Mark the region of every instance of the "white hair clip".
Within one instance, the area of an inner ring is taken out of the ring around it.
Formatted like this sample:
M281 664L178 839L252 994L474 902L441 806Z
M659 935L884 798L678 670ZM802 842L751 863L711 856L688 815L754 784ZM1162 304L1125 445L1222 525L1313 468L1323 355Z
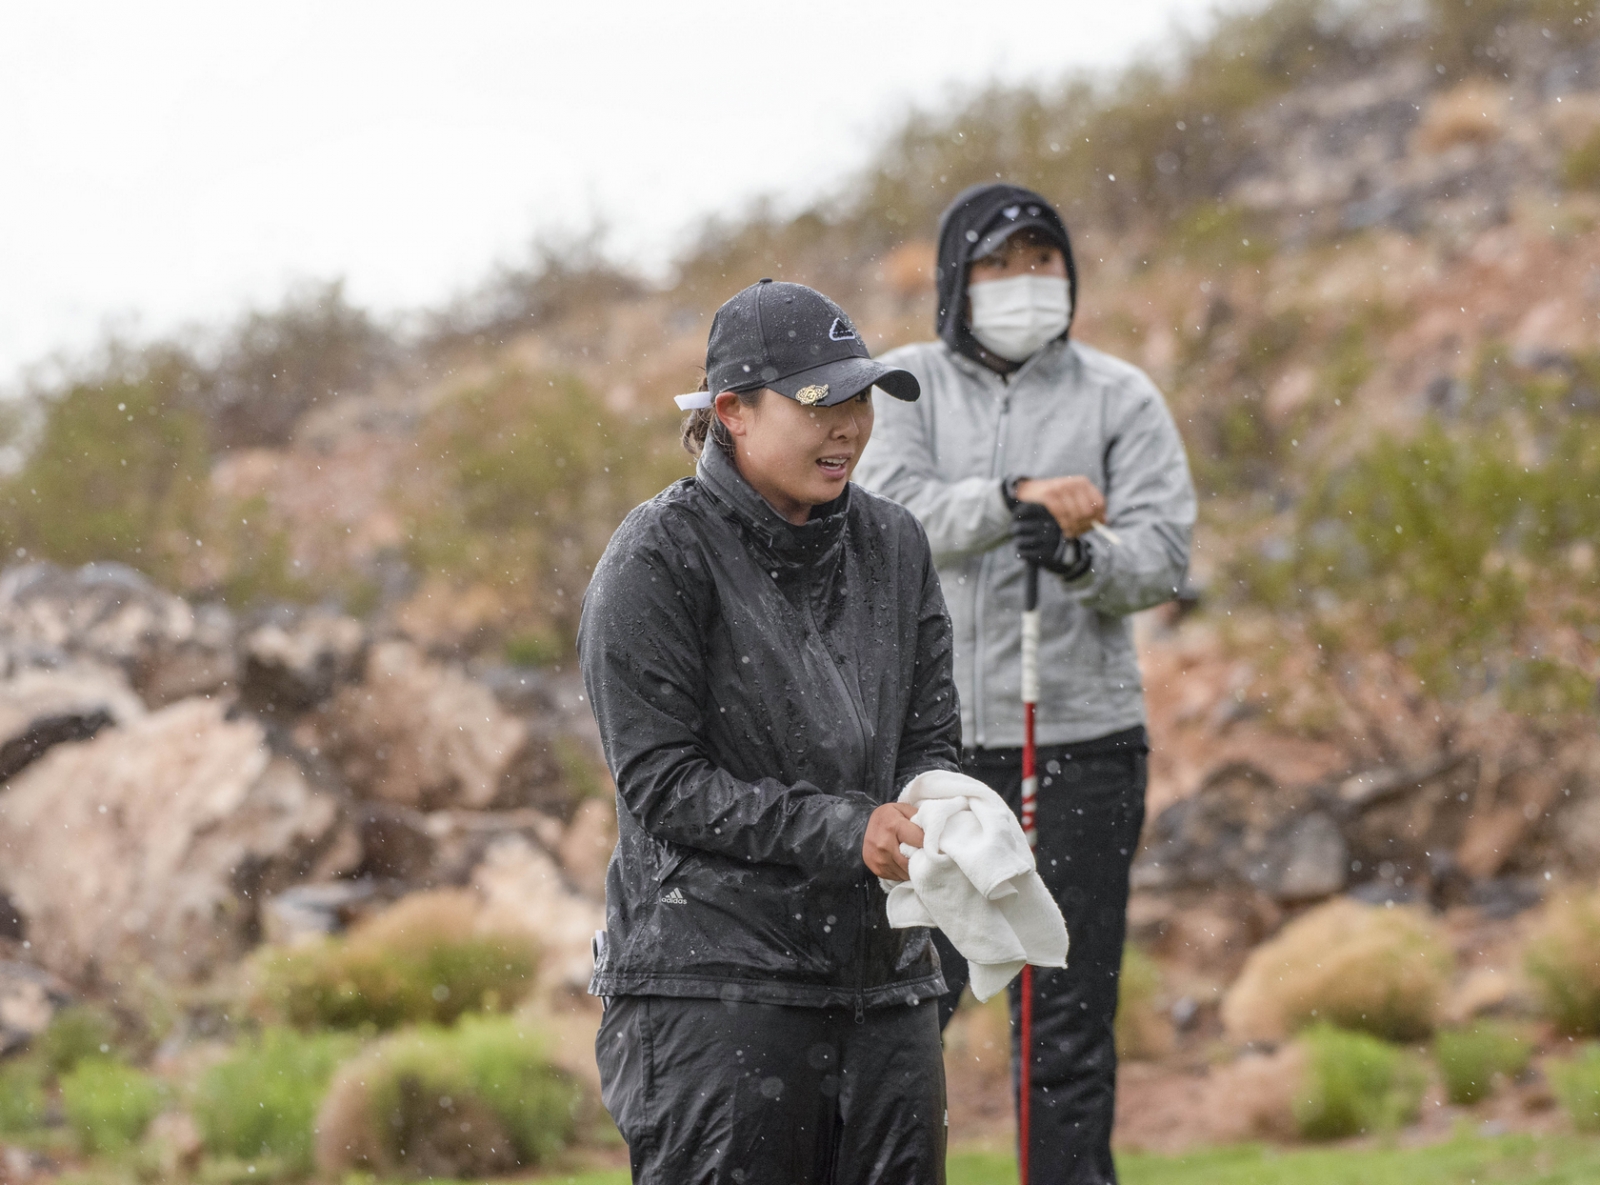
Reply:
M675 396L674 400L680 410L690 411L710 408L713 404L713 397L709 391L699 391L691 393Z

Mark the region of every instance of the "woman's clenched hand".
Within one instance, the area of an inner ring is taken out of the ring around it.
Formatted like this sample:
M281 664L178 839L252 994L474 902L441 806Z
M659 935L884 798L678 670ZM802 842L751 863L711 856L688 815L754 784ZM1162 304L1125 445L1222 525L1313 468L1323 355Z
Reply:
M912 805L895 802L884 804L875 809L870 817L862 848L863 860L870 871L885 880L902 881L909 879L908 861L899 848L902 843L919 849L923 844L924 832L912 820L917 808Z

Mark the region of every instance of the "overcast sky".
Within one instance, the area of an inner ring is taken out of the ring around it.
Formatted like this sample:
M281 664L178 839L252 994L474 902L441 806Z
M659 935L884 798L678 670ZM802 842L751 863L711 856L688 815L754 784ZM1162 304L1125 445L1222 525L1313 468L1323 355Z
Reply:
M274 302L295 279L344 276L354 300L384 310L442 302L504 259L517 259L536 232L580 229L603 217L619 254L658 269L705 214L737 211L760 193L794 206L836 188L905 110L990 79L1052 81L1073 67L1110 68L1159 49L1173 25L1202 26L1214 0L1062 0L1006 6L957 0L860 0L851 4L633 0L274 1L270 3L68 2L0 4L0 386L51 351L82 349L112 327L139 337L231 317L249 302Z

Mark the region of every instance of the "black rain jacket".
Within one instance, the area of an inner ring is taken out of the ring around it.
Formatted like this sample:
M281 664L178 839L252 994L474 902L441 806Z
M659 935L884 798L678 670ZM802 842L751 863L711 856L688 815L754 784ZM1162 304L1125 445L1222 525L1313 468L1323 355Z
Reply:
M924 532L910 511L853 485L798 527L787 522L739 475L731 459L711 443L696 472L630 513L611 540L586 593L579 638L582 672L617 788L619 836L607 875L607 935L591 985L593 994L723 998L802 1006L868 1008L933 999L944 986L927 930L889 928L884 895L860 854L869 815L923 770L958 768L959 710L952 677L950 625Z

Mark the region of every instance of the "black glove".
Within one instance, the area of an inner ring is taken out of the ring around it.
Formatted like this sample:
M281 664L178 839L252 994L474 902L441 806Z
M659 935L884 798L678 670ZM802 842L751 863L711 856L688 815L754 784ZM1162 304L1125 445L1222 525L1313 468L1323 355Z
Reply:
M1079 539L1066 537L1054 517L1043 504L1019 502L1013 512L1012 535L1019 556L1026 562L1036 564L1043 569L1070 579L1078 577L1088 570L1091 558L1087 549Z

